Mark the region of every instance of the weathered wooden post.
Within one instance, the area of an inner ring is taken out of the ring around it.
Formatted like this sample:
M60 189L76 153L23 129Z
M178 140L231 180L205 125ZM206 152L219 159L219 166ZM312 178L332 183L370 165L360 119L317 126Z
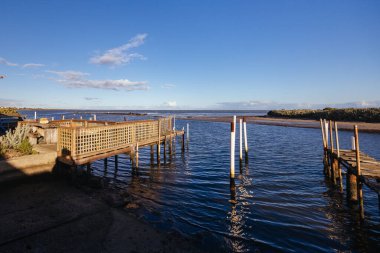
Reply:
M118 168L118 155L116 155L114 156L115 168L115 176L117 174Z
M34 120L37 120L37 112L35 110L34 115Z
M174 114L173 119L173 131L175 131L176 127L176 117Z
M343 192L342 172L340 164L340 146L339 142L338 127L337 122L335 122L335 127L334 125L335 131L335 136L336 144L337 154L336 165L335 165L338 171L339 184L340 192Z
M150 145L150 162L152 166L154 162L154 145Z
M170 157L172 155L173 151L173 143L172 134L170 134L169 139L169 151Z
M242 165L243 156L242 145L242 141L243 143L242 139L243 135L242 137L242 119L239 119L239 154L240 168Z
M95 122L97 119L96 120L96 115L95 113L93 118Z
M362 190L361 171L360 151L359 144L358 128L356 124L354 127L355 134L355 138L356 156L356 164L357 184L357 192L359 204L360 217L363 219L364 219L364 211L363 194Z
M107 170L108 162L107 158L104 158L104 176L108 175L107 174Z
M320 119L320 123L322 136L323 146L323 155L324 173L325 175L329 175L328 168L328 159L327 150L326 137L324 124L322 119Z
M247 118L243 117L243 122L244 136L245 152L245 159L247 163L248 161L248 149L247 134L247 128L246 119Z
M137 141L135 151L135 167L138 168L139 166L139 145Z
M331 120L329 120L330 138L330 162L331 174L332 178L331 178L334 185L336 185L336 173L334 152L334 148L333 131L333 125Z
M231 132L230 149L230 153L231 151L230 158L230 178L234 178L235 176L235 127L234 122L231 122Z
M157 163L159 166L160 162L160 147L161 139L160 141L161 137L161 121L159 118L158 123L158 134L157 149Z
M167 149L166 151L167 142L167 138L165 134L163 144L164 148L163 146L164 151L163 149L164 157L164 163L166 163L167 158L166 160L166 155Z
M62 114L62 120L66 119L65 118L64 114L63 116Z
M182 136L182 153L184 153L185 149L185 133L183 133Z
M87 174L90 175L91 175L91 163L87 163L86 166L87 167L86 170Z

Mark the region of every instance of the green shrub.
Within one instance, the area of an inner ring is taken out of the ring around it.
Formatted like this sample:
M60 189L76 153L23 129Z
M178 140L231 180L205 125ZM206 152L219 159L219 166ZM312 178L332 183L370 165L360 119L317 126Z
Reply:
M19 151L24 155L28 155L33 154L33 146L29 143L28 139L24 139L20 144L17 149Z

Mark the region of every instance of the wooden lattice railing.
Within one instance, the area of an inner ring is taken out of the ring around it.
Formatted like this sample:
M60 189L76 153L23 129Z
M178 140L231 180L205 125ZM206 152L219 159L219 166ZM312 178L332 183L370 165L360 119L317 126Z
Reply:
M155 120L133 121L127 122L120 122L110 125L94 126L79 124L67 124L67 126L62 124L58 129L58 136L57 151L59 157L70 157L70 159L80 159L130 147L137 144L142 145L158 141L160 137L170 133L172 130L172 117Z

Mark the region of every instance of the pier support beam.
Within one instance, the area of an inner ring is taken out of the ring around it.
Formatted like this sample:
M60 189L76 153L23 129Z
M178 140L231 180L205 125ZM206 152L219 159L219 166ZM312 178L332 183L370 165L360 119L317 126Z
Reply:
M139 145L140 144L136 143L135 154L135 168L138 168L139 166Z
M357 184L357 194L359 205L360 216L363 220L364 218L364 211L363 194L362 190L361 173L361 169L360 152L359 143L358 128L356 124L354 127L355 138L356 156L356 164Z
M91 175L91 163L87 163L86 166L86 171L88 175Z
M167 143L167 138L165 135L165 138L163 142L163 147L164 145L163 149L164 157L164 163L166 163L167 159L166 155L167 151L167 147L166 149Z
M107 174L108 160L107 158L104 158L104 176L108 175Z
M118 155L115 155L114 158L115 168L114 172L115 176L116 177L118 169Z
M346 182L347 190L347 194L348 200L352 203L356 203L358 199L357 192L357 176L352 173L351 169L348 169L347 178L347 184Z

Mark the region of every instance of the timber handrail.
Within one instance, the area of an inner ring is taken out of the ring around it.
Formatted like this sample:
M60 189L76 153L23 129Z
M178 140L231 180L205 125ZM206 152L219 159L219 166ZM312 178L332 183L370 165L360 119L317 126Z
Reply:
M115 123L91 126L90 124L80 124L85 121L71 121L72 124L66 123L59 126L58 131L58 135L57 152L59 157L66 157L72 160L84 158L130 147L138 142L140 144L153 142L159 138L159 136L164 136L172 131L172 117L169 117L156 120L149 120L122 122ZM89 123L94 121L88 121Z

